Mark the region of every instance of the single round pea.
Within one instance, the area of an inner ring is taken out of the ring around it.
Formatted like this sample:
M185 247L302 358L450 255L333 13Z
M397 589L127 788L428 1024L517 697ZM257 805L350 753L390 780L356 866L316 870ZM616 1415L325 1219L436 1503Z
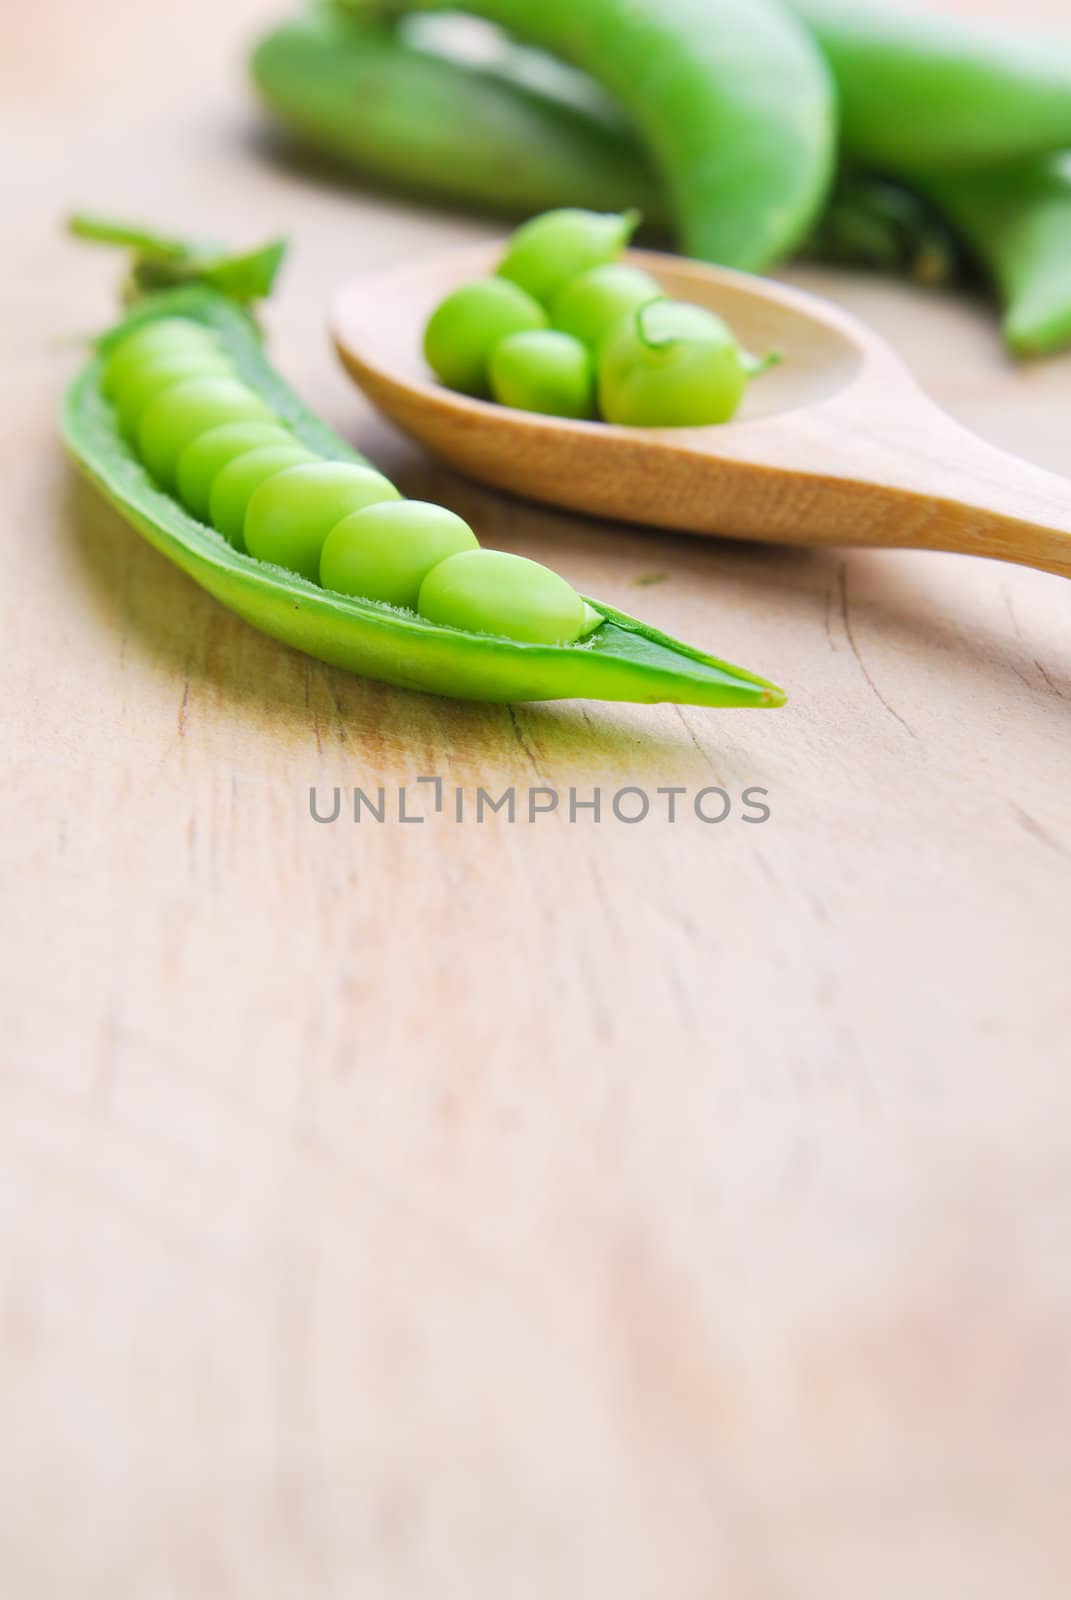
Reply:
M593 360L587 346L568 334L551 330L512 335L498 343L492 355L490 369L492 394L500 404L528 411L576 419L590 419L595 417L595 385Z
M536 300L548 305L566 283L591 268L614 260L628 242L639 221L639 213L606 214L580 209L567 208L547 212L524 223L512 236L497 270L499 275L517 284Z
M658 300L625 317L603 336L598 363L599 409L608 423L650 427L707 425L727 421L736 412L747 384L746 362L731 330L719 317L699 306Z
M201 434L226 422L244 420L270 420L271 414L265 402L252 390L235 380L222 377L205 377L184 381L158 395L142 416L138 431L138 450L143 463L157 480L169 488L172 484L177 461L188 444Z
M219 351L221 347L218 339L206 325L190 318L155 318L138 325L113 348L107 357L102 378L102 391L107 398L114 398L123 382L147 359L165 352L189 352L195 349Z
M346 516L373 503L402 498L393 484L373 469L349 463L327 461L294 466L268 479L254 493L247 508L244 530L245 545L251 555L298 573L314 581L318 579L321 550L329 532Z
M555 296L552 306L552 325L594 347L608 328L622 316L663 295L661 287L651 275L637 268L618 262L612 262L591 269L570 280Z
M229 462L217 475L212 485L210 496L209 519L211 525L238 549L245 549L243 532L248 506L253 494L260 485L279 472L318 459L309 451L293 441L283 444L270 444L241 454Z
M428 620L470 631L496 635L527 643L552 644L572 642L591 627L584 602L561 576L538 563L513 554L481 549L452 555L433 568L423 580L418 597L418 612Z
M547 327L547 315L541 306L517 286L500 277L491 277L461 286L446 297L433 312L425 330L424 353L430 367L444 384L455 390L480 397L488 394L487 362L497 341L511 333Z
M329 532L320 557L320 580L323 587L345 594L364 597L415 610L422 580L435 565L459 551L479 549L477 537L464 520L442 506L420 501L398 500L371 505L344 518Z
M142 415L158 394L180 382L196 377L213 376L233 376L233 367L221 350L191 348L187 350L164 351L145 359L137 368L124 378L115 395L120 431L128 438L135 438Z
M279 423L263 421L250 421L223 424L200 435L184 449L177 463L176 478L179 497L190 512L202 520L208 517L211 491L214 479L229 462L243 454L267 445L296 443L294 436Z

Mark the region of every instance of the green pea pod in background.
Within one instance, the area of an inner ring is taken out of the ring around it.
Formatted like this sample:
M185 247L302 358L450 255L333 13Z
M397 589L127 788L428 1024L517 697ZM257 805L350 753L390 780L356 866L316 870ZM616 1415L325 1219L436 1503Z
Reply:
M1049 354L1071 345L1071 155L1062 155L1046 162L979 173L920 177L918 181L962 236L975 258L997 288L1004 307L1003 330L1008 347L1019 356Z
M862 7L851 0L790 0L817 38L833 71L840 96L843 149L850 158L891 174L934 204L988 277L1003 304L1003 333L1009 349L1021 356L1052 354L1071 345L1071 155L1071 34L1047 38L1037 31L982 21L962 21L879 0Z
M474 203L517 214L557 205L639 206L651 222L661 222L669 211L642 148L606 94L544 52L509 43L500 35L477 40L482 66L465 59L471 40L453 38L460 18L406 16L393 31L358 22L350 1L345 15L340 5L308 13L270 33L254 54L254 74L265 103L309 145L344 159L369 177L454 203ZM962 270L952 226L991 279L1004 302L1006 342L1020 356L1052 353L1071 343L1071 254L1063 244L1071 224L1071 179L1065 157L970 172L936 173L908 170L917 155L918 86L937 76L924 110L931 123L926 154L935 162L1008 156L1040 136L1029 116L990 116L989 79L1003 71L1003 36L990 28L980 35L953 21L844 5L835 0L797 0L836 65L841 93L854 102L865 85L862 110L882 135L881 153L904 174L892 179L848 163L802 252L820 260L895 272L927 285L955 281ZM993 104L1007 108L1024 95L1035 103L1023 74L1038 71L1036 47L1007 53L1012 68ZM852 116L846 131L849 144L870 148L861 116ZM1043 94L1038 102L1060 129L1067 95L1054 109ZM899 43L889 60L882 55L882 41L891 26ZM1066 44L1053 53L1058 75Z
M789 0L818 42L836 79L841 111L841 138L848 157L892 175L922 170L960 170L998 165L1071 148L1071 36L1044 36L1034 29L977 20L959 20L885 0Z
M825 201L833 174L835 111L832 86L822 57L802 26L774 0L749 0L744 17L736 0L534 0L468 0L460 9L496 23L517 39L546 50L595 79L630 118L664 179L682 248L695 257L757 271L794 250L809 231ZM459 9L451 0L357 0L357 11L388 18L412 11Z
M370 180L432 199L521 217L563 205L613 211L640 209L649 230L667 223L669 209L662 187L632 130L597 86L573 73L547 54L508 43L502 35L456 38L456 18L406 16L394 30L367 23L333 8L317 8L277 27L260 41L250 61L254 82L265 105L303 146L329 156ZM958 269L950 238L932 209L902 187L863 172L843 174L803 251L808 256L900 274L928 284L951 281ZM476 44L480 63L470 58Z
M497 47L493 65L469 64L421 44L421 26L432 19L414 18L411 26L394 29L363 22L334 8L316 8L273 30L255 48L250 67L260 96L287 129L304 144L388 186L513 215L526 215L564 205L611 211L639 208L650 224L666 221L668 211L662 187L633 135L605 96L580 93L551 58L539 58L539 72L532 72L535 53Z
M367 467L368 463L307 410L268 364L255 326L248 314L217 288L200 282L191 266L189 283L146 295L103 339L68 391L63 410L63 435L72 457L122 515L154 546L209 592L257 628L295 648L338 667L404 687L465 698L500 702L580 697L645 703L668 702L709 706L779 706L785 694L773 684L672 639L609 606L587 601L601 620L575 644L527 644L430 622L416 613L329 591L291 571L260 561L238 549L197 518L150 473L121 429L116 407L105 392L108 357L136 330L157 319L198 323L207 328L261 414L281 424L304 449L325 460ZM110 230L92 223L80 231L106 238ZM163 400L191 385L177 385Z

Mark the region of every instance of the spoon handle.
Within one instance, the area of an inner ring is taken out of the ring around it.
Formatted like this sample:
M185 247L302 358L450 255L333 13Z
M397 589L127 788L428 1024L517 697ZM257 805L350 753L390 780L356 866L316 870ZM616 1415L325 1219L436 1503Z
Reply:
M823 472L820 519L825 523L823 542L929 548L981 555L1014 562L1071 577L1071 479L1047 471L992 446L959 424L913 386L882 408L873 400L861 407L846 393L814 411L807 426L814 429L815 459L832 466L828 478Z

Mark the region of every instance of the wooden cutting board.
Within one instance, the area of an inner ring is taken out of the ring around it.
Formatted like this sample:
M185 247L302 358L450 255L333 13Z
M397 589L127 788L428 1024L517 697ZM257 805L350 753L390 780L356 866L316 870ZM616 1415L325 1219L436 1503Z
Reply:
M44 0L6 16L2 95L9 144L2 409L4 718L0 1346L4 1431L0 1588L14 1599L595 1600L989 1600L1062 1598L1070 1569L1071 1303L1068 1017L1070 585L1050 576L952 556L753 548L617 528L509 501L440 470L365 410L329 353L324 308L343 278L491 236L497 227L341 187L270 159L242 81L242 52L284 0L146 5ZM790 707L758 715L590 705L490 708L423 698L332 672L250 631L154 554L67 470L55 438L56 404L78 358L70 340L109 318L116 264L61 241L57 214L76 203L251 241L285 227L296 247L267 322L280 368L412 494L442 498L491 541L551 563L589 591L787 684ZM1070 467L1071 359L1013 370L980 304L810 267L790 279L836 298L889 336L931 395L987 438L1057 472ZM348 819L355 785L386 804L386 821L319 823L337 788ZM519 818L472 812L478 788L516 791ZM744 789L764 790L769 819L745 821ZM560 797L528 823L530 790Z

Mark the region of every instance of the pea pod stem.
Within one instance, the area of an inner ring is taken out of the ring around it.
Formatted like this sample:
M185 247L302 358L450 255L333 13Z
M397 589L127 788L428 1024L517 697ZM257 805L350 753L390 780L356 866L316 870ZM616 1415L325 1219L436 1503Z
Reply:
M68 391L63 410L62 430L70 455L119 512L157 549L214 596L254 626L297 649L339 667L400 686L463 698L500 702L580 697L648 703L663 701L711 706L778 707L786 697L776 685L676 640L594 599L585 600L601 621L573 645L533 645L433 623L415 613L333 592L235 549L155 482L120 431L116 411L101 387L108 355L134 330L158 317L199 321L215 334L238 376L306 448L327 460L369 465L363 458L307 410L268 364L258 332L242 307L212 284L194 282L144 295L129 314L104 337Z
M637 307L634 317L634 322L637 338L646 349L653 351L660 351L680 342L680 336L676 334L669 334L662 337L653 336L647 327L647 315L652 306L670 303L665 295Z
M762 356L758 356L745 349L741 349L741 356L742 365L749 379L753 379L762 375L780 365L783 359L781 353L777 351L771 351Z
M658 296L637 307L633 318L638 339L648 350L655 351L668 349L682 341L682 335L670 333L661 337L653 336L647 328L647 314L655 305L671 303L667 296ZM780 364L782 358L780 353L771 351L762 356L758 356L742 347L740 353L741 363L749 378L758 377Z
M270 295L287 250L286 240L278 239L242 253L231 253L212 241L198 241L161 234L155 231L87 213L77 213L68 218L68 231L75 237L98 244L126 248L131 255L123 293L124 303L131 304L146 293L193 282L215 287L222 295L238 304L250 304Z
M136 225L87 213L74 213L68 220L67 229L73 237L99 244L124 248L144 256L152 256L163 259L182 259L192 254L199 248L187 240L166 236Z

